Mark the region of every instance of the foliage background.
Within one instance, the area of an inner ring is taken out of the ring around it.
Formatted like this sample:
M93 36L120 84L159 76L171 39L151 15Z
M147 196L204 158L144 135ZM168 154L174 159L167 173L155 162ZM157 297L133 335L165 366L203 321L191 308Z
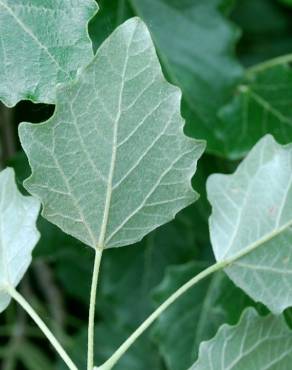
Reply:
M233 120L242 112L236 101L241 93L240 86L245 85L248 67L292 51L292 8L288 0L104 0L99 2L100 11L90 23L89 30L94 49L121 23L134 15L140 15L151 30L166 77L183 90L182 112L187 121L186 131L188 135L207 140L208 150L201 160L193 185L201 195L200 200L180 213L174 221L152 232L139 245L106 251L103 261L97 301L96 358L98 363L106 359L116 348L154 308L183 282L213 262L207 224L210 208L205 196L205 182L209 174L216 172L231 173L244 154L257 139L252 126L234 142L238 133L233 131L235 126L240 127L244 122ZM70 353L81 368L85 368L87 310L94 251L63 233L40 217L38 226L42 237L35 251L33 263L20 288L23 293L65 343ZM115 369L140 370L185 370L196 358L199 343L213 336L222 322L235 323L246 306L256 305L223 275L219 273L195 287L171 307L122 359ZM13 302L0 318L0 362L2 370L25 369L64 369L63 365L47 345L40 332ZM30 103L25 100L12 109L0 107L1 167L8 165L15 167L19 188L30 171L17 137L17 127L20 121L42 122L52 115L55 106ZM259 128L261 135L268 131L255 107L250 113L252 125ZM292 112L279 101L279 109L287 120L292 120ZM269 81L280 84L282 71L276 69ZM292 97L283 91L279 98L291 105ZM291 127L286 129L283 141L292 141ZM285 92L292 86L292 79L285 78ZM290 64L285 63L287 77L291 75ZM267 102L273 101L274 96L265 96ZM291 314L288 309L286 316L289 323ZM261 311L266 311L265 307L255 306Z

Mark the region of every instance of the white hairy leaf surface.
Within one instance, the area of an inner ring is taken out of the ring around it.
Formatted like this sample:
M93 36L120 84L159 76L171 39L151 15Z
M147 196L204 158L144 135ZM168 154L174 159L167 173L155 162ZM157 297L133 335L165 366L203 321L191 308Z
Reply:
M15 183L14 171L8 168L0 172L0 313L9 305L10 297L7 288L17 286L29 266L31 262L31 255L32 251L39 239L39 233L36 227L36 220L38 216L40 205L39 201L32 197L28 196L23 196L19 191Z
M19 100L31 100L35 102L55 103L56 85L74 79L77 70L90 62L93 56L92 48L87 29L87 24L97 10L97 6L94 0L7 0L0 0L0 87L0 99L8 106L14 106Z
M231 175L212 175L207 183L208 197L212 205L212 214L210 218L210 229L213 248L217 261L230 261L230 265L225 270L232 280L255 300L260 301L269 307L274 313L280 313L286 308L292 305L292 145L281 146L268 134L257 143L245 160L240 164L236 172Z
M202 343L200 347L198 361L188 370L248 370L252 369L261 370L285 370L291 368L292 355L291 351L292 341L291 331L288 327L283 317L270 315L266 317L260 317L254 309L247 309L243 314L239 323L235 326L223 325L213 339Z
M135 243L152 230L173 218L177 212L194 201L197 197L191 186L191 179L196 169L196 163L204 148L204 143L186 137L183 132L184 122L180 114L181 93L179 89L171 85L164 79L149 32L143 22L137 18L133 18L118 28L100 47L92 63L80 73L76 82L62 87L58 91L56 111L53 117L43 124L35 125L25 123L20 126L20 138L32 168L32 175L25 183L26 188L34 195L41 199L44 206L43 215L62 229L92 247L105 248L122 246Z

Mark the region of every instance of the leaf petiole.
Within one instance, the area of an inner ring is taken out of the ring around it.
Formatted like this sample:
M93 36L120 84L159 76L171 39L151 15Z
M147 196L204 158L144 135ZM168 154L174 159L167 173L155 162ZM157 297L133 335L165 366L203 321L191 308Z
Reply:
M275 67L275 66L283 64L290 63L292 60L292 53L291 53L277 57L274 58L267 61L262 62L248 68L246 72L247 76L260 72L269 68Z
M95 256L94 267L93 271L91 288L90 299L89 315L88 326L88 341L87 364L87 369L92 370L94 365L94 329L95 313L96 297L96 293L98 281L99 272L101 259L103 250L96 247L95 252Z
M13 286L7 286L6 290L17 303L19 303L22 307L34 321L50 342L60 356L66 364L70 370L78 370L77 366L73 362L56 338L47 326L32 307L25 299L22 295L15 290Z
M183 294L197 283L213 273L226 267L231 261L222 261L214 264L207 268L203 271L191 279L183 285L176 291L154 311L128 338L116 351L105 363L98 367L95 367L94 370L111 370L121 357L138 338L159 316L173 303Z

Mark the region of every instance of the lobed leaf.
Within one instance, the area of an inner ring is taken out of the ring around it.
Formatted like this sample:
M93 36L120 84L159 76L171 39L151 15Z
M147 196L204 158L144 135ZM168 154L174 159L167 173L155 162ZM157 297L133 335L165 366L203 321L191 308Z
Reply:
M292 304L292 183L292 145L282 146L275 142L272 136L268 135L259 141L247 157L239 166L236 172L232 175L212 175L209 179L207 185L208 196L213 210L209 221L212 245L217 260L228 264L225 270L229 277L255 300L260 301L269 307L272 312L279 313Z
M54 0L0 0L0 59L1 63L0 74L0 99L8 106L13 106L19 101L24 99L36 102L55 103L56 84L66 82L74 79L78 69L89 63L93 56L91 43L87 31L87 23L97 10L97 6L94 0L62 0L61 2Z
M38 216L40 205L38 201L32 197L28 197L24 196L19 192L15 183L14 172L11 168L7 168L0 173L0 313L9 305L10 297L7 289L9 286L16 287L25 273L31 262L31 253L39 239L39 233L36 227L36 220Z
M270 315L266 317L260 317L254 309L247 309L243 314L239 323L235 326L223 325L213 339L207 342L201 343L198 361L192 366L190 370L210 370L214 369L223 370L241 370L252 369L263 370L272 369L277 370L290 368L292 357L291 349L292 341L291 331L282 316L274 316Z
M183 133L183 120L180 115L180 91L165 81L148 30L138 18L133 18L118 28L100 47L92 63L80 73L76 82L63 86L58 90L56 111L53 117L45 123L38 125L22 123L19 130L21 142L32 166L32 175L25 183L26 189L42 200L44 217L57 225L63 230L94 248L105 248L121 246L137 242L153 229L172 219L177 212L194 201L197 197L191 186L190 180L196 169L196 163L204 148L203 143L186 137Z

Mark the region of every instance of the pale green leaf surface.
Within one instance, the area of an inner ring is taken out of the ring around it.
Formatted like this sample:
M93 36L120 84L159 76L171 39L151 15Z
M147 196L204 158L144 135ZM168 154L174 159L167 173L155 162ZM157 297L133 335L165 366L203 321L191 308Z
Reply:
M1 82L0 89L0 99L8 106L13 106L19 101L25 99L36 102L55 103L56 84L68 81L74 78L78 69L89 63L93 56L92 48L87 29L87 23L97 10L97 6L94 0L64 0L60 1L54 0L0 0L0 78Z
M291 345L292 347L292 337L291 332L282 316L274 316L270 315L265 317L260 317L254 309L247 309L243 314L239 323L235 326L223 325L213 339L207 342L203 342L200 347L199 358L197 362L189 370L250 370L254 369L259 370L285 370L290 369L292 358Z
M240 164L236 172L231 175L212 175L209 179L207 185L208 197L212 206L212 214L209 220L212 244L217 261L229 261L230 265L225 270L231 279L254 299L263 303L275 313L279 313L292 304L292 184L292 145L282 146L275 142L272 136L267 135L257 143L245 160Z
M16 287L22 278L30 264L32 251L39 239L39 233L36 228L36 220L39 212L40 206L39 202L32 197L24 197L18 190L15 183L14 172L11 168L7 168L0 173L0 313L9 305L10 297L6 291L8 286Z
M262 136L268 133L272 134L281 144L286 144L292 141L292 73L291 66L285 62L292 58L291 54L262 64L259 68L255 68L248 74L245 82L239 86L238 91L233 100L220 111L220 117L222 122L218 127L218 134L225 138L224 143L224 150L226 155L234 160L243 157Z
M39 125L25 123L20 126L20 138L32 168L32 175L25 183L26 188L34 195L40 198L44 206L43 215L62 229L90 246L103 248L114 247L135 243L152 230L173 218L178 211L194 201L197 197L191 186L190 180L196 170L196 162L205 147L203 143L186 137L183 133L183 120L180 114L180 91L165 81L147 27L137 18L133 18L118 28L100 47L92 63L80 73L76 82L62 87L58 91L57 104L54 116L48 121Z
M204 340L211 339L220 326L224 323L233 324L237 322L243 309L250 303L250 299L243 293L241 289L237 288L223 272L219 272L195 286L186 294L176 302L158 318L154 328L154 339L167 365L167 369L172 370L184 370L189 367L197 358L200 343ZM177 289L188 280L206 268L205 264L194 261L183 265L170 267L164 279L154 292L155 301L160 304L172 294Z

